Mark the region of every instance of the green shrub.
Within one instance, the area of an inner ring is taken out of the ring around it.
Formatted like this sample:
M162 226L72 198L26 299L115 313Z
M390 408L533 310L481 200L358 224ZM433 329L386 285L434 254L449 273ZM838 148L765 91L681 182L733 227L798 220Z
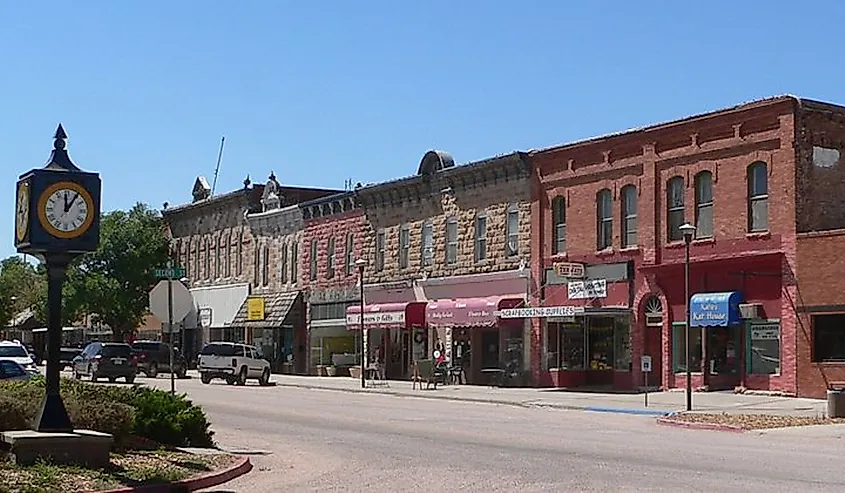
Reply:
M207 417L201 408L195 405L183 395L172 397L167 391L138 386L125 386L97 385L70 379L62 379L61 392L68 412L75 427L89 429L113 434L118 444L132 434L165 445L178 446L208 447L213 446L212 433ZM45 382L43 378L35 378L29 381L0 383L0 431L30 428L43 398Z

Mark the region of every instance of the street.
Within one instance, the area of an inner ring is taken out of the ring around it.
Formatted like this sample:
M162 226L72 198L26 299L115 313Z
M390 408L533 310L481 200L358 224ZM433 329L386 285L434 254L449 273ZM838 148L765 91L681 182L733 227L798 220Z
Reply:
M217 381L208 386L194 379L177 381L177 388L206 409L221 447L266 452L253 456L254 471L210 492L317 491L405 491L416 489L447 491L811 491L842 491L845 481L839 472L845 445L842 440L798 431L741 434L668 428L656 425L654 417L450 401L282 387L229 386ZM169 390L169 379L163 376L157 379L139 378L138 382Z

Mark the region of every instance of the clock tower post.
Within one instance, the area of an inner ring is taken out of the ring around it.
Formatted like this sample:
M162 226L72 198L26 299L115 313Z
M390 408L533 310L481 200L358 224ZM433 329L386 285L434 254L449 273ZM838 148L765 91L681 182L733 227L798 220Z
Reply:
M34 430L44 432L72 432L73 428L60 394L60 353L62 333L62 290L68 266L79 255L97 250L99 243L101 184L98 173L84 172L71 161L66 148L67 134L60 123L55 133L53 148L49 160L43 168L34 169L20 176L17 185L16 196L15 245L18 252L33 255L45 263L48 277L48 301L46 387L45 397L34 423Z

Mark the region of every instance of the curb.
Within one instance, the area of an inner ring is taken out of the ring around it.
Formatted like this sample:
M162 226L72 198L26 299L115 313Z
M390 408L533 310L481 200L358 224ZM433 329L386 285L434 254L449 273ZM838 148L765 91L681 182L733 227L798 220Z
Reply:
M434 400L441 400L498 405L505 405L527 409L541 407L562 410L599 412L651 416L669 416L676 411L640 409L636 408L621 408L594 406L580 406L568 404L560 404L544 402L539 402L535 400L517 401L498 399L490 399L437 394L427 394L425 390L417 394L408 394L389 390L350 388L327 387L307 384L287 383L277 383L277 387L282 387L341 392L357 394L373 394Z
M212 472L198 477L190 478L167 484L161 484L147 485L135 487L126 487L102 491L97 493L168 493L186 491L195 491L223 484L230 481L251 471L253 467L248 457L239 457L232 466L227 469Z
M658 425L670 427L699 430L716 431L739 433L744 433L749 430L741 427L730 425L706 423L699 423L689 422L673 419L670 417L659 417L656 421Z

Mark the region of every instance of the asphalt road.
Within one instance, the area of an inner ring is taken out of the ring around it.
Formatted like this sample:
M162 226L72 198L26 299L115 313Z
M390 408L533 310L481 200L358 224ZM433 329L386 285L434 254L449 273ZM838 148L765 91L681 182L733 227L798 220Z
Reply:
M185 392L208 412L221 447L266 450L269 454L253 456L254 472L211 491L222 492L315 491L388 492L421 490L425 491L512 492L636 491L777 492L845 491L845 477L841 473L845 444L842 440L794 433L734 433L676 429L656 425L653 417L518 407L278 387L232 387L218 382L205 386L196 379L177 382L178 391ZM169 380L163 376L154 381L140 377L138 381L169 389Z

